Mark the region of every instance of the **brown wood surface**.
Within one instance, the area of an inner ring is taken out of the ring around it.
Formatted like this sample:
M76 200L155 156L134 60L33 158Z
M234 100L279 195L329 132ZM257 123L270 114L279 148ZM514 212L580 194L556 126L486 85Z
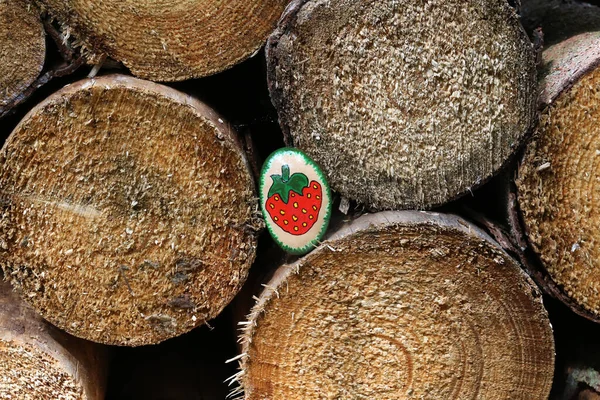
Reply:
M488 236L475 226L456 216L412 211L379 213L361 217L334 233L317 249L295 263L281 266L265 288L245 325L240 373L235 377L241 385L236 394L245 399L368 398L386 399L409 398L445 399L450 398L523 399L547 399L554 371L554 351L552 330L538 290L519 265Z
M600 153L598 122L600 111L597 99L600 76L600 32L581 34L544 50L543 78L540 89L540 101L542 108L539 126L520 163L516 180L517 192L510 207L514 210L512 224L515 237L519 238L520 248L524 250L524 261L538 283L550 294L558 298L579 314L595 321L600 321L600 275L597 270L597 224L598 216L595 204L597 196L597 160Z
M256 236L262 225L258 212L253 178L243 150L229 124L198 100L165 86L120 75L82 80L66 87L35 107L14 130L0 153L0 264L14 285L49 321L77 336L107 344L136 345L155 343L182 334L216 316L236 294L245 280L256 251Z
M6 281L0 281L0 399L54 399L77 400L103 400L106 386L107 368L107 352L101 346L73 337L57 329L41 319L30 306L23 302Z
M505 0L412 2L408 1L370 2L363 0L296 0L291 3L267 45L269 87L287 143L305 151L321 165L334 190L373 209L429 208L443 204L471 191L494 175L524 141L534 122L536 103L535 54L514 10Z
M45 34L41 20L39 9L30 2L23 0L0 0L0 116L4 113L5 109L11 106L15 99L25 91L36 79L42 70L46 53Z
M124 3L120 0L96 1L86 1L38 0L76 39L91 62L96 63L104 54L122 62L135 76L156 81L178 81L210 75L228 68L249 57L261 48L269 34L273 29L288 0L230 0L140 1Z

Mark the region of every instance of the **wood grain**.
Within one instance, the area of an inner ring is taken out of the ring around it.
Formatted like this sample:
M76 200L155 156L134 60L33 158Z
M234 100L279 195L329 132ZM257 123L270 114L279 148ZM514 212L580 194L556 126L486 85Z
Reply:
M257 231L261 228L254 182L245 155L226 121L202 103L171 88L121 75L84 80L64 88L33 109L14 130L0 153L0 265L12 282L46 319L76 336L109 344L136 345L155 343L182 334L216 316L235 295L243 283L255 256Z
M156 81L178 81L210 75L224 70L249 57L259 49L275 26L288 0L194 0L130 1L110 0L99 2L92 0L86 1L38 0L54 17L58 19L69 33L77 38L84 52L88 54L90 62L97 62L103 54L122 62L135 76Z
M551 326L539 292L517 263L483 232L463 219L450 215L414 212L385 212L359 218L335 233L317 249L295 263L281 266L260 296L245 326L241 362L239 398L250 399L362 398L379 399L455 399L474 398L497 399L547 399L553 378L554 350Z
M288 143L303 150L321 166L334 190L373 209L431 208L457 198L485 182L501 168L524 140L534 122L536 102L535 52L512 7L504 0L466 1L461 0L420 2L402 1L333 0L325 2L316 0L295 0L289 7L267 45L268 75L271 96L279 114L279 119Z

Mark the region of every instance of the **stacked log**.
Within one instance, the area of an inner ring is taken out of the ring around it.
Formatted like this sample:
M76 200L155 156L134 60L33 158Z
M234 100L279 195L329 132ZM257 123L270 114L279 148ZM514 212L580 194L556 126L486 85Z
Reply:
M543 56L547 74L541 84L541 100L543 107L538 128L532 141L528 146L518 169L517 188L517 202L522 215L522 228L517 220L513 225L517 237L522 236L521 244L523 248L531 246L532 251L524 261L533 271L538 281L549 293L562 300L576 312L596 321L600 321L600 282L597 229L596 222L598 218L595 202L598 195L596 187L598 181L597 162L600 152L598 121L600 117L600 108L597 103L600 56L600 31L576 36L545 50Z
M536 106L536 83L535 54L513 8L504 0L466 1L462 0L421 2L385 1L372 4L361 0L294 0L290 5L267 45L268 76L271 95L288 143L303 150L320 164L334 189L343 196L375 209L429 208L446 203L474 189L497 172L524 141L534 121Z
M59 330L42 320L31 307L20 299L6 282L0 282L0 399L57 399L80 400L103 400L106 386L107 366L106 352L97 345L72 337Z
M24 0L0 0L0 115L10 108L17 100L30 86L40 74L44 65L46 49L44 28L40 19L39 11L36 7Z
M552 381L554 353L552 330L538 290L516 262L481 230L460 218L449 215L413 212L387 212L362 217L337 231L317 249L297 262L280 267L258 300L245 326L239 379L244 399L369 398L437 398L547 399Z
M48 0L0 0L0 116L19 105L18 126L0 125L0 138L8 137L0 152L0 271L20 296L0 285L0 398L102 399L106 394L106 361L95 342L119 346L157 346L120 350L113 385L107 398L223 398L222 375L231 371L213 366L226 360L240 362L231 397L247 400L329 398L384 399L423 398L548 399L555 365L553 332L540 288L592 322L600 322L600 274L596 203L600 146L596 121L600 118L600 8L575 0L432 0L426 1L308 0L198 0L147 2ZM256 191L261 160L283 140L318 162L333 190L334 213L326 240L302 258L284 254L265 233L257 241L264 224ZM187 81L175 87L211 102L222 81L254 80L266 95L259 107L230 112L227 99L241 93L224 94L211 104L229 115L243 114L242 135L206 102L154 81ZM597 365L578 356L558 358L555 392L573 398L596 398L599 392ZM169 340L200 329L177 340L189 347L206 340L194 334L220 314L226 327L235 325L222 310L237 296L236 319L245 313L238 357L231 342L217 344L206 354L184 352ZM87 79L64 78L67 85L28 111L23 100L46 82L77 70L84 61L93 66ZM266 41L266 65L257 63L199 83L190 81L226 70L256 53ZM252 118L267 120L276 113L281 130L269 135L251 130ZM106 66L120 63L134 75L104 75ZM485 193L463 198L495 176ZM509 235L489 217L506 218ZM45 49L45 31L56 42ZM274 108L264 108L268 89ZM438 213L415 211L442 206ZM469 221L448 211L469 215Z
M238 0L225 2L212 0L163 1L159 2L150 1L126 3L116 0L98 2L86 1L39 0L40 5L62 24L65 31L74 36L91 63L98 62L107 56L123 63L135 76L156 81L178 81L210 75L228 68L247 58L259 50L267 36L272 31L286 4L287 0Z
M201 102L167 87L125 76L112 75L78 82L58 92L34 108L16 127L0 153L0 265L11 282L48 321L76 336L103 343L132 346L159 342L186 332L219 314L239 290L246 277L256 251L256 232L262 225L256 214L257 207L253 177L240 144L226 122Z

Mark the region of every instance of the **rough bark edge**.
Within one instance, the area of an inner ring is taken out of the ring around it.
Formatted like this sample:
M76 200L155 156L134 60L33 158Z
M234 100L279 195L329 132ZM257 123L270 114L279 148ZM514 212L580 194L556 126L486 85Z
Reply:
M246 321L240 322L240 334L238 342L241 348L240 355L226 362L238 361L239 371L227 380L230 386L235 385L228 396L234 400L242 400L246 397L243 382L249 360L249 347L252 343L252 335L257 325L257 321L265 314L267 306L274 297L279 297L278 289L283 286L289 277L300 272L301 263L307 258L325 251L335 252L335 242L356 233L399 224L418 226L434 226L447 229L453 229L474 239L482 241L495 248L514 262L514 267L531 289L532 300L540 304L548 323L549 332L553 332L547 311L543 305L542 293L528 274L523 269L519 268L519 262L512 257L506 250L481 228L457 215L423 211L406 210L408 211L385 211L373 214L365 214L343 225L335 232L329 234L325 241L314 251L290 264L284 264L278 267L267 284L263 284L264 289L259 297L253 296L255 303ZM552 354L556 354L555 344L552 340Z
M542 107L550 105L564 92L567 91L584 76L600 66L600 31L583 33L572 37L545 49L543 54L544 62L540 84L540 103Z
M595 400L600 399L600 373L595 369L590 367L568 366L565 371L565 387L562 393L562 399L575 400Z
M289 127L284 118L285 112L279 111L284 109L282 92L278 87L276 80L276 70L279 58L277 48L281 37L289 32L297 19L298 13L303 6L310 0L291 0L286 8L277 24L276 28L269 37L265 46L267 84L272 103L278 114L278 121L284 136L285 145L289 147L294 147L292 138Z
M276 73L279 62L278 44L282 36L291 33L296 22L300 10L307 3L314 0L291 0L281 17L276 28L269 37L265 46L267 84L272 103L277 112L279 125L283 134L285 145L289 147L295 147L287 120L287 113L281 89L277 86ZM488 175L463 191L449 197L446 201L437 203L423 204L415 208L422 210L430 210L457 200L479 188L485 184L514 162L521 150L533 135L539 115L532 109L531 124L515 143L511 153L499 167ZM521 11L520 0L514 4L507 2L507 6L515 11L516 16ZM517 22L524 38L528 38L528 34L519 20ZM377 212L377 208L358 202L370 211ZM536 87L530 87L531 93L537 93ZM399 209L409 209L414 207L402 207ZM331 188L332 192L335 192L335 188ZM531 77L534 83L536 78ZM532 47L537 50L532 42Z
M58 31L59 35L69 39L71 46L81 54L83 63L93 65L98 63L105 58L108 52L104 50L101 40L96 39L96 36L92 33L85 30L77 31L72 30L68 22L58 16L62 10L56 10L50 7L42 0L31 0L44 14L48 16L48 19L57 23ZM80 37L86 36L86 33L88 37L92 37L98 41L98 45L94 47L94 41L85 40ZM68 9L65 10L64 14L69 14ZM66 4L62 6L66 7Z
M475 221L480 226L508 253L516 258L520 263L524 270L538 287L545 293L562 302L578 315L594 322L600 323L600 316L595 316L572 300L550 276L538 256L534 251L528 241L524 222L518 202L517 189L514 182L517 174L518 163L513 163L512 168L514 173L512 178L501 181L506 194L504 216L508 231L501 226L490 221L483 215L468 209L461 210Z

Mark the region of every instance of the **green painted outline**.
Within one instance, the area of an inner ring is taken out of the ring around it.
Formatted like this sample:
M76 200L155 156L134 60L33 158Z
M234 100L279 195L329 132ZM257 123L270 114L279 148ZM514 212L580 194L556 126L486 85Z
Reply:
M303 255L316 248L326 232L330 222L332 206L333 201L328 181L318 165L302 151L295 148L285 147L273 152L265 161L261 170L259 181L259 191L260 205L266 225L270 234L273 239L282 249L291 254L298 255ZM326 212L323 218L324 222L320 231L314 239L302 248L294 248L282 243L274 232L271 226L272 223L268 220L269 215L264 205L266 199L263 198L264 188L266 184L265 180L266 172L270 167L274 158L287 153L292 153L301 157L307 164L311 165L322 182L324 187L327 192L329 203L326 208Z

